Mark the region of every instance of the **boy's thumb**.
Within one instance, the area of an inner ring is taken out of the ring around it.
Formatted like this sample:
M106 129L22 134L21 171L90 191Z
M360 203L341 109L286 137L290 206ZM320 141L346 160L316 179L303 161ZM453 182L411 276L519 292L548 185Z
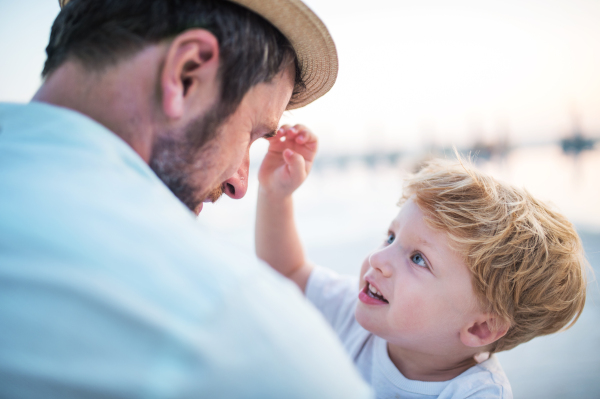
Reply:
M305 161L303 157L299 154L289 149L285 149L283 153L284 159L288 167L290 174L293 179L299 178L303 178L305 167Z

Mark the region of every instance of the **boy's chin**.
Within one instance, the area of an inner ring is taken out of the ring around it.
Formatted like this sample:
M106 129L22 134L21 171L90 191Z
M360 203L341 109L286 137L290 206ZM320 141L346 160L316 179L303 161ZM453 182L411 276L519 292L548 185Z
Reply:
M371 332L376 333L377 328L377 324L369 313L369 309L359 301L355 310L355 318L358 323L366 330Z

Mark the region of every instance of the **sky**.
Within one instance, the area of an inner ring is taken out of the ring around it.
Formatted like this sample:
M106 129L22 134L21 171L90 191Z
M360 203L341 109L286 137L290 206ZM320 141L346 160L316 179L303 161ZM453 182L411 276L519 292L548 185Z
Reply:
M417 2L401 0L342 1L338 0L306 0L307 4L324 20L336 42L340 65L337 83L325 97L302 109L286 113L283 122L307 124L320 136L322 151L334 153L386 148L417 149L432 143L466 145L476 140L493 141L506 135L514 144L553 141L570 132L577 121L588 135L600 136L600 0L421 0ZM0 0L0 101L27 102L39 86L50 27L59 10L57 0L31 0L19 2Z

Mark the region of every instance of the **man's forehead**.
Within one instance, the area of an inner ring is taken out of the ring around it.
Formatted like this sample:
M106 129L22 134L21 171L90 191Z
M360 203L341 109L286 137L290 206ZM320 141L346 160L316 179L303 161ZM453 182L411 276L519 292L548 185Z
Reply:
M263 130L269 133L274 132L277 130L282 115L272 115L271 117L267 118L263 125Z
M257 124L261 130L267 130L268 132L275 131L284 112L289 105L294 86L293 80L288 78L289 71L284 70L270 82L260 83L252 89L253 95L251 100L255 113L258 117Z

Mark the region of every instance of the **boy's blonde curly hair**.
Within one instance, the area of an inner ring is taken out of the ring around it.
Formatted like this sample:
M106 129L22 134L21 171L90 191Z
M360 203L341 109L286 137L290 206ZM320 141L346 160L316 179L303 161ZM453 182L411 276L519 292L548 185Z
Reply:
M581 242L572 224L562 215L531 196L527 191L500 182L478 171L470 164L460 159L455 163L439 160L429 162L418 172L406 180L401 204L411 197L425 215L426 223L433 228L447 233L455 250L464 254L464 259L472 274L473 287L482 309L510 325L507 333L489 348L492 353L510 349L537 336L549 334L571 327L579 317L585 304L586 290L585 260Z

